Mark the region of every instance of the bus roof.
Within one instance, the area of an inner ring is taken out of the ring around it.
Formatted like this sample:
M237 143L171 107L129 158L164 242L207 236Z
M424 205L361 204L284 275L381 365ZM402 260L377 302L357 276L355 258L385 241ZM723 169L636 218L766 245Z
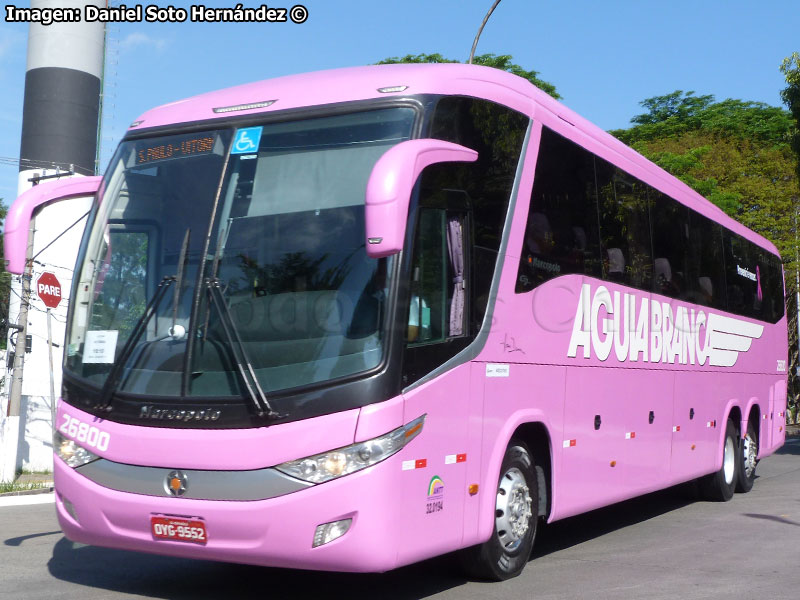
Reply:
M645 174L648 183L673 196L677 200L773 253L778 254L776 247L768 240L743 226L685 184L645 158L617 139L562 104L523 78L495 68L457 63L439 64L397 64L354 67L284 76L206 93L154 108L141 115L129 128L129 132L158 127L239 116L266 114L292 109L373 99L425 94L464 95L495 101L532 117L545 117L542 112L573 126L582 134L635 167L633 175ZM240 108L247 105L261 105L251 108Z

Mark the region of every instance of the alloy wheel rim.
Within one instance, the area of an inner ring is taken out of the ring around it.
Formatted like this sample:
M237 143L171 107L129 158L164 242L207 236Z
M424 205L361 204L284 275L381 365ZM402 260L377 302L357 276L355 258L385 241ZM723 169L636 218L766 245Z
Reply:
M748 478L752 477L756 467L757 445L755 440L748 432L743 441L743 461L745 474Z
M508 470L502 477L498 487L496 506L496 530L499 542L508 551L515 551L522 543L524 538L530 527L530 519L532 515L532 498L524 476L518 468L514 467Z

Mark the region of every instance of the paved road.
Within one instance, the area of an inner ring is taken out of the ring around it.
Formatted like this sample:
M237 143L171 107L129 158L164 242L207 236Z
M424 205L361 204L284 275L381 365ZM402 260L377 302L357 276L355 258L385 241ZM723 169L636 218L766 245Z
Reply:
M794 600L800 597L800 438L792 438L780 452L759 464L759 477L752 492L724 504L691 501L681 489L669 490L548 526L540 533L534 557L520 577L500 584L467 581L458 575L451 557L438 558L382 575L352 575L291 571L167 558L77 545L66 540L59 530L51 504L0 507L0 599L69 599L168 598L172 599L243 598L282 598L475 599L482 598L515 599L692 599L701 598Z

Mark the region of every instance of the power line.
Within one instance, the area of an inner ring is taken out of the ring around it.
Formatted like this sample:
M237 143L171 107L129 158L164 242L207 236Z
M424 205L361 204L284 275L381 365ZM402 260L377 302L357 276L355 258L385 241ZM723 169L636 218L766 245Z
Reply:
M28 307L32 309L44 313L48 312L44 309L40 308L28 300ZM22 297L17 291L12 288L10 288L11 293L15 295L20 301L20 302L24 302ZM52 313L53 319L61 323L65 323L65 319L63 320L59 319L55 314L56 313Z
M57 269L70 272L70 273L74 272L74 268L57 265L51 263L47 263L36 260L35 259L34 263L44 268L53 269Z
M21 167L28 169L34 169L38 168L45 169L62 169L66 171L73 169L77 172L81 171L88 175L93 175L94 173L91 169L87 169L70 163L63 163L41 160L16 157L0 156L0 166L10 166L18 168Z

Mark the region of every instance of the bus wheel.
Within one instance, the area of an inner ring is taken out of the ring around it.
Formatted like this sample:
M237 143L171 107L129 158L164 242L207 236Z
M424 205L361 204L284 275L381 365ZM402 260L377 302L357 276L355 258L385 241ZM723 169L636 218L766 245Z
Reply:
M513 439L506 451L501 468L495 504L495 525L491 538L482 544L461 551L462 564L469 576L497 581L509 579L520 574L530 555L535 536L538 518L538 482L532 459L525 444Z
M758 449L757 436L753 423L750 421L747 426L747 431L745 436L741 443L741 449L739 455L740 460L736 490L739 492L749 492L752 488L754 483L756 470Z
M702 494L706 499L714 501L729 501L733 496L739 475L740 457L741 450L736 428L733 422L730 418L727 422L724 440L723 461L720 470L701 479L700 486Z

